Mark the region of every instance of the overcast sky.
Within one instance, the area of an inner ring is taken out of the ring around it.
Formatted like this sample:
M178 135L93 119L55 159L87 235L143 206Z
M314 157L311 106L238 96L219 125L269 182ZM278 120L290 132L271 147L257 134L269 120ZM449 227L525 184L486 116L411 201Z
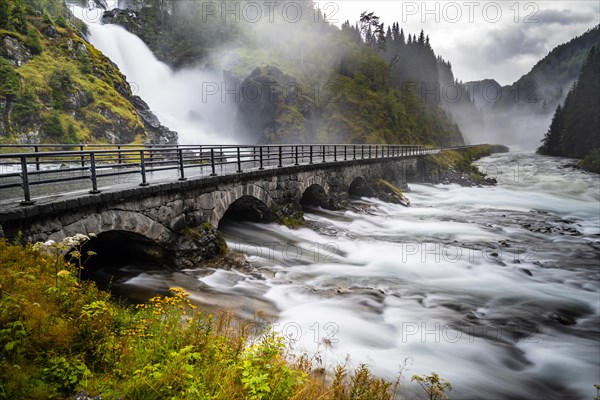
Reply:
M455 78L465 81L493 78L503 85L512 83L532 68L534 64L556 46L567 41L600 23L600 0L570 1L516 1L512 0L490 1L424 1L380 0L369 1L349 0L317 1L329 20L337 20L339 25L347 19L354 23L363 11L374 11L386 25L398 21L406 33L419 33L422 28L429 37L436 54L451 62Z

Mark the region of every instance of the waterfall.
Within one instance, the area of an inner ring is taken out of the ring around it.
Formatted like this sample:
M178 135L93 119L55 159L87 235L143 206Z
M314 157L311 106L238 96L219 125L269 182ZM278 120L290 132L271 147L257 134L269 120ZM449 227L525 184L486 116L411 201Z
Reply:
M231 144L244 141L242 137L233 134L233 124L236 107L233 101L222 101L220 90L223 86L223 76L222 71L203 69L199 67L187 68L175 71L155 57L153 53L140 38L117 25L100 23L103 10L83 8L71 3L69 6L75 16L87 24L89 31L89 42L115 63L126 77L132 88L132 92L146 101L163 125L179 133L179 143L184 144Z

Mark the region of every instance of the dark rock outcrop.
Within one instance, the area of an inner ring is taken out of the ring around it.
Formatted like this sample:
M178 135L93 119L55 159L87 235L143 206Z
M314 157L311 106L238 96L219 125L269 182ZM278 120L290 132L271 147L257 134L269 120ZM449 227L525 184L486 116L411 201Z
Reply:
M32 57L31 51L18 39L9 35L6 35L1 38L0 43L0 56L4 57L7 61L15 67L19 67L25 65Z
M381 200L386 202L403 205L403 206L408 207L410 206L410 201L400 190L390 183L384 180L378 180L374 186L376 196Z
M223 235L209 224L204 224L194 228L187 228L183 230L175 240L172 246L173 256L173 262L177 268L182 269L195 267L201 262L214 258L215 256L225 254L227 250L227 245Z
M156 144L163 144L167 143L172 144L177 143L178 138L178 134L161 124L158 118L150 109L148 105L141 97L135 95L131 97L131 102L144 125L149 136L149 142Z
M295 77L285 73L275 66L268 66L255 68L250 75L244 79L240 86L241 92L237 124L255 136L255 140L260 143L301 143L306 142L307 123L305 115L310 111L310 106L306 100L300 96L298 92L299 84Z

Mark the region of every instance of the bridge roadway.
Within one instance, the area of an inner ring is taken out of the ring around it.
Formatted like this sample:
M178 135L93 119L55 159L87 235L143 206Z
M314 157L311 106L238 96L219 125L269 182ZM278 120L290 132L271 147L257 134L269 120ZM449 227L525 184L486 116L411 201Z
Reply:
M383 158L401 158L436 153L441 150L412 145L303 145L263 146L179 146L154 145L145 147L132 145L38 145L0 145L0 151L32 149L36 151L0 153L0 208L5 210L16 205L29 205L52 202L60 198L99 193L103 191L118 191L137 186L192 179L197 179L293 166L340 162L350 160L365 160ZM67 149L56 151L52 147Z

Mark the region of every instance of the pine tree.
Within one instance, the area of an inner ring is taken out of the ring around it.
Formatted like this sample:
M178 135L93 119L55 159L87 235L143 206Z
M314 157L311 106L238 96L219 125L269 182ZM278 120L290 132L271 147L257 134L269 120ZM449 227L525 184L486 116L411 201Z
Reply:
M556 156L561 154L560 148L563 140L564 126L564 115L563 108L559 103L554 115L549 129L542 140L543 145L539 147L537 151L538 154Z
M426 45L425 44L425 38L423 29L422 29L419 36L418 40L418 44L422 46Z
M538 151L539 154L580 158L585 158L593 148L600 148L600 96L600 53L597 48L593 46L589 54L577 80L573 85L568 93L563 106L559 106L555 113L549 130L546 134Z
M9 17L9 3L7 0L3 0L1 1L0 2L0 29L8 29Z

